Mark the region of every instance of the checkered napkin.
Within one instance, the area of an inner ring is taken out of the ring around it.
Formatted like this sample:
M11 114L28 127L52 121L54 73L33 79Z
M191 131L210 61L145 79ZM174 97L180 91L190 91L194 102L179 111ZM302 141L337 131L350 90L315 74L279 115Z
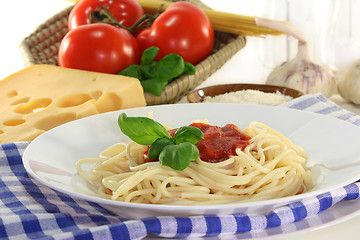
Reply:
M95 203L73 198L65 194L53 190L29 178L22 164L22 155L29 142L19 142L0 145L0 239L7 239L102 239L139 239L147 237L160 237L175 238L221 236L226 236L230 234L238 234L237 236L253 237L258 235L261 231L265 232L270 229L280 228L280 234L284 227L315 216L342 201L358 199L360 183L354 183L342 188L322 194L316 197L275 209L267 215L242 214L213 216L173 217L153 217L140 220L130 220L117 217ZM321 95L306 95L283 105L287 107L315 112L333 116L360 125L360 117L341 108Z

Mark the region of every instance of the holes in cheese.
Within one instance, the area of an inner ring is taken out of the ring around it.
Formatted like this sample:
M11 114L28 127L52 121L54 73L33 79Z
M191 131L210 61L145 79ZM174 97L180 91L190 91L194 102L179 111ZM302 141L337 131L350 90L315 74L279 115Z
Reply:
M14 111L15 113L26 114L27 114L41 110L45 108L51 104L52 102L53 101L49 98L40 98L38 99L34 99L27 103L22 104L15 108Z
M18 92L16 90L12 90L8 92L7 95L9 98L18 96Z
M97 100L96 105L97 108L100 113L117 110L117 109L121 109L122 101L116 94L112 93L108 93L104 94Z
M16 105L28 102L30 99L30 97L24 97L26 98L22 98L14 101L9 104L11 105Z
M89 95L85 94L77 94L69 96L68 96L58 101L56 105L63 108L72 107L80 105L92 99Z
M95 99L99 99L101 97L102 93L102 91L94 91L90 93L90 96Z
M26 122L24 119L12 119L8 120L4 122L3 121L3 125L8 126L16 126L22 124Z
M137 107L142 107L146 105L143 89L138 79L117 75L108 74L65 68L49 65L33 65L9 76L0 81L0 102L0 143L19 141L27 141L31 140L54 127L73 120L104 112Z

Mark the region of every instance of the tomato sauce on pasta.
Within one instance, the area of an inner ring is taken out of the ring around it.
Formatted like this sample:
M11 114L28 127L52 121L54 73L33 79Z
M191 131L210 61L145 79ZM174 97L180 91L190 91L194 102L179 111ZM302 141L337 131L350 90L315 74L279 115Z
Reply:
M232 156L236 155L236 149L239 148L242 150L249 144L250 137L241 131L241 129L233 124L228 124L223 127L217 126L213 126L208 124L200 123L191 123L190 126L199 128L204 134L204 139L201 139L196 145L199 150L200 157L203 161L215 163L225 160ZM172 137L174 136L177 129L173 129L169 131L169 132Z

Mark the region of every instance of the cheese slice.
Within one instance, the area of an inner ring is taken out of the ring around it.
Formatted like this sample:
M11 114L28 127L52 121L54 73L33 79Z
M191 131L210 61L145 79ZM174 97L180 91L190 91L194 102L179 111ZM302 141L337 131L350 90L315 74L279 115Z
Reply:
M123 109L141 107L146 105L143 89L138 79L118 75L106 74L65 68L49 65L35 65L24 69L0 81L0 143L31 140L43 133L57 126L73 120L96 114Z

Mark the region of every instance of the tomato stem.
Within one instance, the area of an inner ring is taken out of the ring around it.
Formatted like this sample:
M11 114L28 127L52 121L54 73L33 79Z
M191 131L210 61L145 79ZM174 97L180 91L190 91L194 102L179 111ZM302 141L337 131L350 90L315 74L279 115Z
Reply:
M92 13L91 11L90 18L91 23L105 23L117 26L125 29L128 30L128 28L119 23L110 13L109 11L102 6L99 6L98 9L93 12Z
M130 27L128 29L133 35L134 33L134 31L138 28L144 28L149 27L152 23L157 17L158 15L145 14L139 19ZM148 26L145 25L147 24Z
M96 10L90 14L90 19L91 23L104 23L113 25L124 29L128 31L132 34L134 35L134 33L137 28L145 28L152 24L152 23L160 14L161 5L158 10L154 15L148 14L143 15L140 19L139 19L130 27L126 27L118 22L110 13L107 8L102 7L104 6L99 6L97 10Z

